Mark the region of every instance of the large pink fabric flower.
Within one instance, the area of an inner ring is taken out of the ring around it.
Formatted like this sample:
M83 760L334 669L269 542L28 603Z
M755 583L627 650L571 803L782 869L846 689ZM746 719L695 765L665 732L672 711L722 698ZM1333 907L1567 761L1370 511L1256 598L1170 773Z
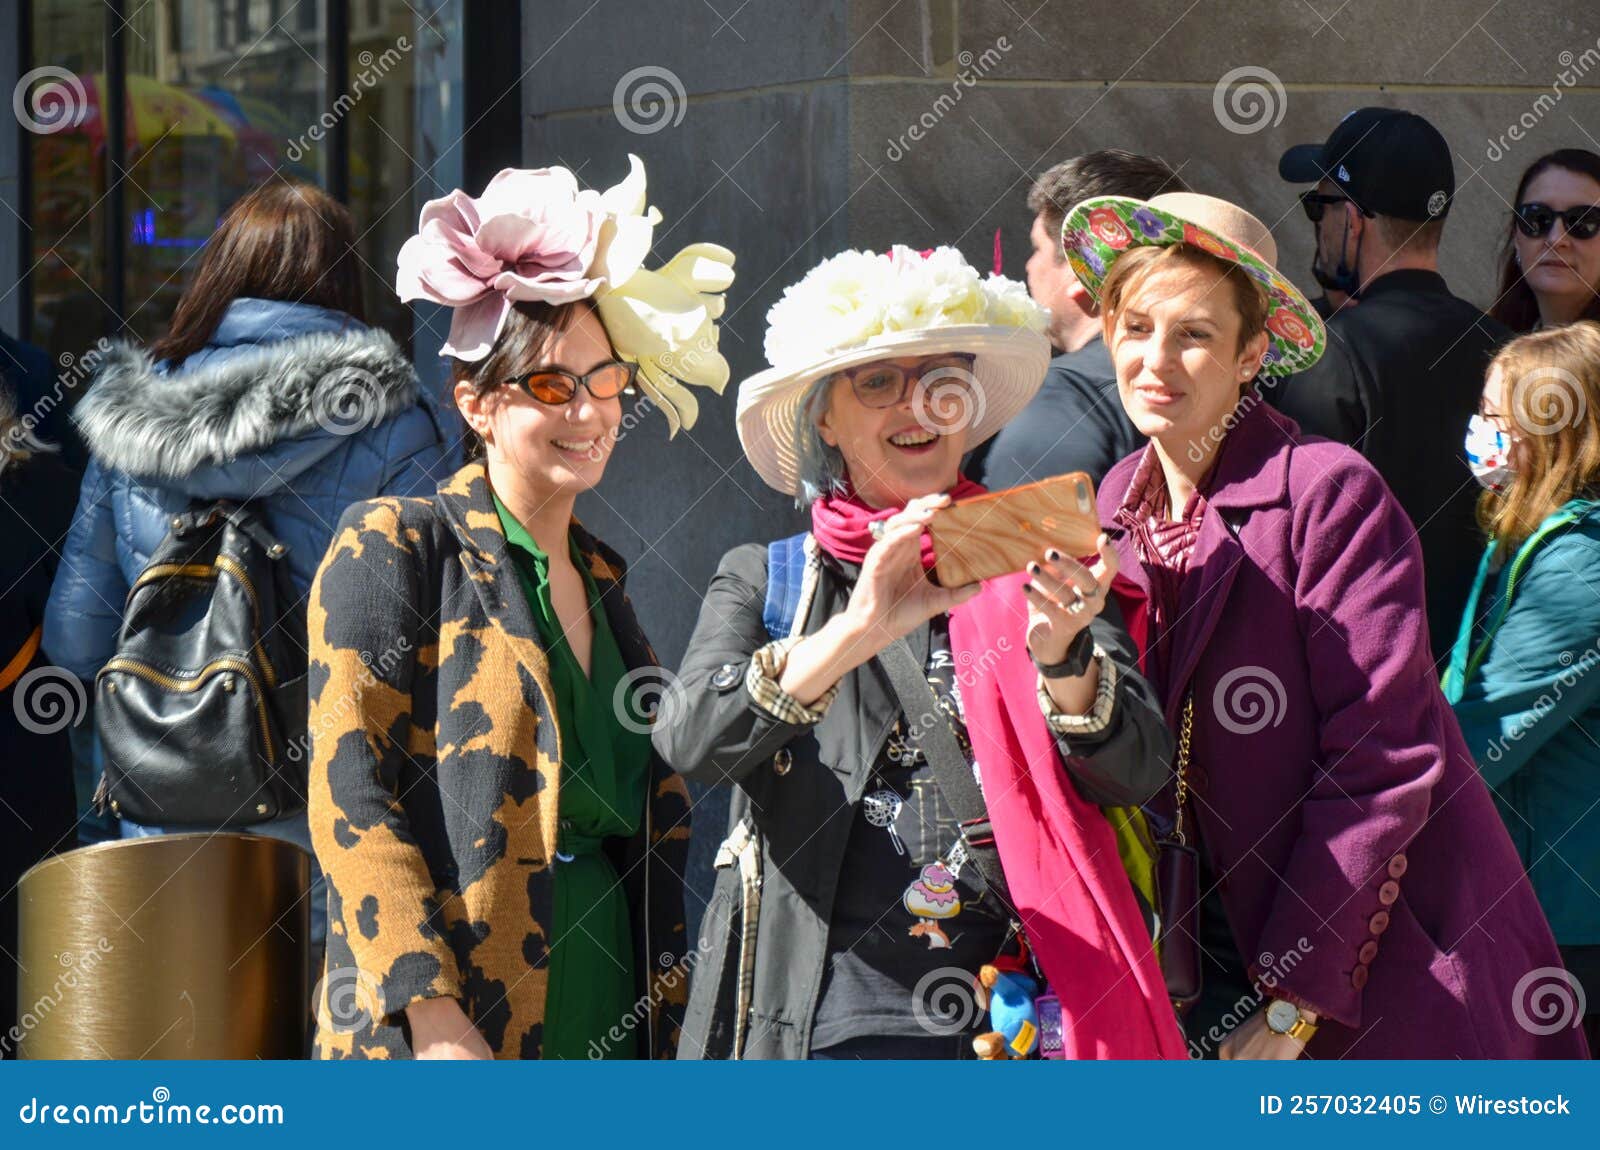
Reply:
M405 243L398 256L397 291L402 301L425 299L454 308L450 331L440 353L472 362L487 357L500 333L513 302L538 300L561 305L592 296L603 281L591 275L606 211L599 192L580 189L573 174L565 168L501 170L476 200L458 189L423 206L418 233Z

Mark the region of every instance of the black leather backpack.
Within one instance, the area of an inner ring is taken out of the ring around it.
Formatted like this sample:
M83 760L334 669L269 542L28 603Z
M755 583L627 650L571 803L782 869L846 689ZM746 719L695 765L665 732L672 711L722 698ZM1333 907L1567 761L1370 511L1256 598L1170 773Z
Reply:
M247 506L217 502L173 517L170 531L127 595L117 652L97 675L95 717L105 765L96 804L141 824L222 828L265 822L305 807L307 721L305 604L291 581L286 548Z

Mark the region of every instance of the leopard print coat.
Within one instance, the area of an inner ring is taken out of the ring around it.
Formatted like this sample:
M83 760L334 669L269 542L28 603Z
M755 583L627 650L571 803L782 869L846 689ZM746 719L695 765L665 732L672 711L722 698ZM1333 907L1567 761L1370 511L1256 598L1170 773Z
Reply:
M424 997L456 996L499 1058L539 1058L549 969L561 751L547 661L480 464L473 462L442 483L433 499L377 499L353 505L343 516L317 577L309 602L311 750L309 814L313 844L328 881L329 925L325 973L316 995L316 1056L326 1058L410 1057L404 1008ZM690 828L687 789L675 774L652 756L650 794L639 834L606 845L626 889L635 925L639 1005L617 1030L644 1030L640 1048L656 1058L673 1056L686 995L683 885ZM623 590L621 559L574 523L572 529L634 682L652 677L656 662Z

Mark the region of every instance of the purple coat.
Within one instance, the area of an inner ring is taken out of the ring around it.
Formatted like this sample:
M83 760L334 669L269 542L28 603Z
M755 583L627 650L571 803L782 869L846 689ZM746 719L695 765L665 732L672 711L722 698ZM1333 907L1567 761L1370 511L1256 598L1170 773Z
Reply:
M1561 974L1556 944L1517 854L1440 690L1428 650L1421 555L1413 526L1375 470L1355 450L1299 434L1297 424L1258 402L1228 433L1207 493L1208 507L1184 580L1159 690L1176 731L1186 689L1193 690L1192 811L1211 857L1232 932L1251 974L1323 1015L1307 1054L1317 1058L1563 1058L1586 1056L1582 1033L1567 1026L1545 1035L1543 994ZM1109 525L1125 499L1141 455L1113 467L1100 489L1100 516ZM1150 580L1125 535L1120 543L1123 571L1149 594Z

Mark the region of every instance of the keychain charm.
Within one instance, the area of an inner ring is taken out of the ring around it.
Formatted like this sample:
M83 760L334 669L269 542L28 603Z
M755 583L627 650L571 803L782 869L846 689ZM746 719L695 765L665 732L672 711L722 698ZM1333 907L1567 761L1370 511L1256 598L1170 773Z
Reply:
M903 800L899 794L892 790L884 789L866 795L863 800L863 808L866 819L873 826L887 829L897 853L903 857L907 853L903 842L895 826L895 822L903 806Z

